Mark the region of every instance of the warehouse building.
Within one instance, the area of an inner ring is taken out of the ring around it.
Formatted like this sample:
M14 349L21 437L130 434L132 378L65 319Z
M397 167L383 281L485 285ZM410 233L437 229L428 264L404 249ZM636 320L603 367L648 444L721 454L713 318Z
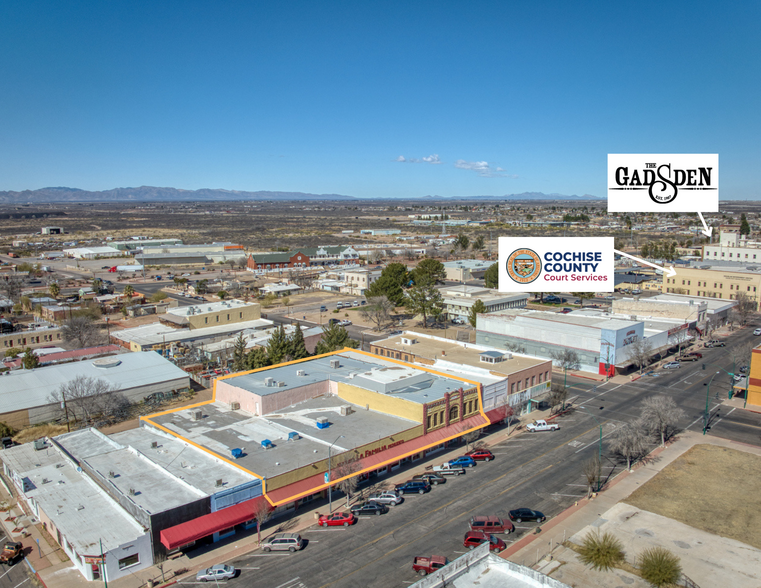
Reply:
M123 256L124 252L112 247L105 247L93 247L73 248L63 249L63 251L67 256L79 259L86 259L90 260L98 258L110 258Z
M189 385L189 375L156 353L145 352L124 354L116 356L38 368L30 370L15 370L0 378L0 420L17 429L59 418L63 413L62 403L56 396L61 385L67 383L80 376L103 380L115 388L131 402L138 402L150 394L159 392L166 393L187 389Z

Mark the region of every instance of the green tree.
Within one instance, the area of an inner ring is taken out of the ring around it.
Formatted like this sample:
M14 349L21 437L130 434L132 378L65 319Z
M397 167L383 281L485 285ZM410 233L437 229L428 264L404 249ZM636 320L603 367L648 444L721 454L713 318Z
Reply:
M623 561L625 556L622 543L609 532L602 534L598 531L596 532L588 532L578 550L580 560L585 564L590 566L596 570L607 571Z
M150 298L151 302L156 303L160 302L168 297L168 296L165 292L161 291L157 291Z
M457 249L464 251L468 249L470 242L469 238L465 234L460 232L455 240L454 244Z
M483 236L479 235L474 239L472 243L471 248L476 251L480 251L484 249L484 245L485 241Z
M438 260L431 258L424 258L411 273L413 281L415 285L428 284L434 285L438 282L443 281L446 277L446 271L443 264Z
M39 359L36 355L31 348L26 348L22 360L22 364L24 369L33 369L39 366Z
M102 288L103 284L102 280L99 278L94 278L92 281L92 288L96 293L100 292L101 288Z
M289 337L288 344L289 349L288 354L291 360L297 360L311 356L306 348L304 337L300 325L296 324L294 333Z
M4 422L0 422L0 437L11 437L16 434L17 431L12 427Z
M255 347L246 355L246 369L252 370L253 369L257 369L269 366L271 364L265 348L261 347Z
M324 354L339 350L345 347L356 348L359 346L358 342L350 339L349 335L345 328L335 323L323 326L323 333L320 340L317 344L315 350L315 355Z
M5 351L5 357L16 357L24 351L20 348L12 347L6 350Z
M221 299L219 300L223 300L228 296L228 292L224 290L219 290L216 295Z
M377 298L384 297L390 301L396 306L402 305L404 298L404 292L401 285L396 282L393 277L381 275L376 281L372 282L365 293L366 298Z
M423 281L423 284L417 284L406 292L405 301L405 307L414 314L421 314L423 317L423 327L427 327L427 321L428 317L436 317L440 315L443 310L443 302L441 294L434 286L434 282L429 282ZM422 279L427 281L427 278Z
M124 287L123 294L130 301L135 292L133 286L128 284Z
M498 288L499 268L498 264L494 263L487 269L484 275L485 285L488 288Z
M483 314L487 312L486 306L481 299L478 299L471 308L468 320L471 326L475 328L476 327L477 317L478 314Z
M274 365L281 363L286 360L289 349L288 338L285 332L283 325L280 325L271 335L266 345L267 352L270 362Z
M208 279L202 279L196 284L195 289L196 293L200 295L207 293L208 289Z
M54 282L49 285L49 292L52 298L57 298L60 293L60 286L55 282Z
M750 226L748 222L745 214L743 213L741 216L741 221L740 234L743 235L749 235L751 231Z
M246 368L246 341L242 332L240 332L234 343L233 354L233 370L237 372L242 371Z

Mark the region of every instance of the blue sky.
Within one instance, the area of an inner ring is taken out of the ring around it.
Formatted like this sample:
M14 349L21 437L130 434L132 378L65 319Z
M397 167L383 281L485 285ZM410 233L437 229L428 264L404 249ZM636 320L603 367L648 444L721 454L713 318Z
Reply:
M760 199L757 169L761 160L761 75L761 2L462 2L335 2L51 1L18 0L0 3L0 191L65 186L96 190L139 185L335 193L364 197L395 197L493 195L534 191L605 196L607 153L719 153L721 199Z

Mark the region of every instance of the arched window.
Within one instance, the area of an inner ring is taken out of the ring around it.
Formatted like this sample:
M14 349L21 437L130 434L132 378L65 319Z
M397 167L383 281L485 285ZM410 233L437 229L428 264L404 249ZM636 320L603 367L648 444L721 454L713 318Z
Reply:
M459 408L457 405L450 407L449 418L450 422L458 420Z

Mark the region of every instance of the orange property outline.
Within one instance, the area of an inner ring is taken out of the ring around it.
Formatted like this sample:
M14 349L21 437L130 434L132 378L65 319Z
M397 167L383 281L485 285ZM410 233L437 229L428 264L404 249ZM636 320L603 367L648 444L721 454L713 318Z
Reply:
M212 456L237 468L261 480L263 494L269 503L274 507L289 503L302 497L333 486L348 478L380 468L460 436L482 428L488 424L489 420L483 409L482 400L482 385L478 382L454 375L441 372L422 366L407 363L399 360L388 358L352 348L344 348L337 351L265 367L230 374L214 379L212 399L195 404L140 417L140 421L145 421L168 434L181 440ZM467 430L409 452L343 477L332 480L331 484L323 483L309 490L289 497L275 503L267 496L266 487L266 478L184 437L154 421L155 417L214 403L216 398L217 381L299 363L333 355L338 355L346 352L354 352L374 358L419 370L443 377L460 381L475 386L478 391L479 403L479 412L484 419L484 424Z

